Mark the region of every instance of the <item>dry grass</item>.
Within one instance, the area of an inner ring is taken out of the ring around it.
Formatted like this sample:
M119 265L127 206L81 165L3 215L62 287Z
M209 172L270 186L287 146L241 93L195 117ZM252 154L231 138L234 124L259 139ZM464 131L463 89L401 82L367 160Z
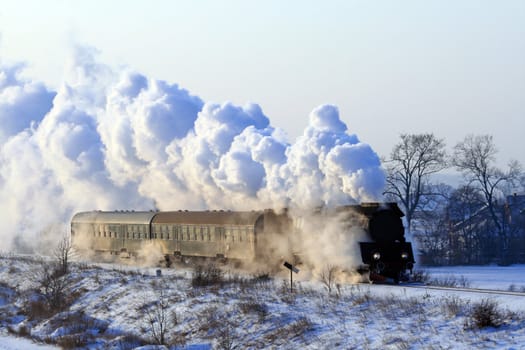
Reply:
M205 266L197 265L194 269L192 277L191 284L194 287L223 286L224 282L224 274L222 270L214 264L211 263Z
M500 310L499 305L496 301L489 299L482 299L481 301L473 304L471 308L465 323L466 328L473 329L480 329L488 327L498 327L502 325L504 317L504 312Z

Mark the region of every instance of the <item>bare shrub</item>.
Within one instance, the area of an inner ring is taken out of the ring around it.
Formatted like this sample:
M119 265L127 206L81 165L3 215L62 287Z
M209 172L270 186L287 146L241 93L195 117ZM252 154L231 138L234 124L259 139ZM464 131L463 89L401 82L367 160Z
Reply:
M36 297L35 299L31 299L23 306L24 312L30 320L38 320L46 318L51 315L51 313L47 304L41 297Z
M252 280L254 284L259 285L264 285L269 283L272 282L272 278L268 272L262 272L264 273L259 273L252 276Z
M412 274L411 279L414 282L419 282L427 285L431 278L429 273L425 270L414 270Z
M224 282L224 275L221 269L213 264L211 263L205 266L197 265L194 270L192 276L191 285L194 287L219 286L221 286Z
M198 319L198 323L199 331L207 333L217 328L220 324L220 317L217 306L213 305L210 305L197 314Z
M292 321L285 324L280 323L279 326L270 331L265 334L261 340L263 344L276 344L278 349L279 348L278 344L282 344L286 341L295 338L301 338L305 336L314 329L314 325L308 317L302 316L297 319Z
M227 350L231 350L239 348L240 345L238 344L237 340L239 337L236 331L236 327L230 322L224 322L218 330L218 349Z
M356 291L352 289L351 292L351 299L354 305L358 305L367 304L371 301L371 295L370 290L362 291L359 289Z
M335 283L337 270L336 266L329 264L328 264L324 266L319 275L321 281L327 290L328 294L329 295L330 295Z
M72 251L71 242L65 234L53 252L54 257L54 261L48 261L44 259L35 260L37 267L33 272L31 277L38 285L38 291L46 304L47 310L42 309L43 305L39 305L41 300L34 300L30 302L31 311L35 317L37 312L40 316L49 315L67 309L72 302L73 295L70 292L70 287L72 283L71 279L68 273L69 271L70 258Z
M50 312L57 312L66 309L71 304L71 300L67 297L70 295L69 290L71 282L69 275L61 273L64 271L61 268L57 269L57 266L53 263L43 261L37 273L37 278L39 285L39 290L42 296L45 301Z
M455 317L462 314L468 305L468 302L465 301L456 296L452 296L445 299L444 299L442 304L443 310L447 315L451 317Z
M498 303L493 300L487 299L482 299L481 301L473 304L471 308L470 312L466 321L466 328L475 328L479 329L489 327L498 327L502 324L503 320L503 313L499 309Z
M231 285L235 285L239 286L242 291L251 290L255 289L266 288L271 285L273 280L271 276L267 273L259 273L261 274L256 274L250 277L245 277L237 275L229 275L227 279L224 282Z
M288 334L292 335L292 337L301 336L310 331L313 330L313 324L310 319L305 316L303 316L288 325L286 330Z
M160 283L152 286L155 288L155 300L152 302L145 302L141 309L145 315L146 328L149 332L154 343L158 345L167 345L169 332L178 322L177 316L174 311L170 312L169 308L172 303L168 294L168 285L165 283Z
M62 336L57 339L56 344L62 348L63 349L76 349L84 347L88 345L89 343L89 339L87 335L83 334L75 334L71 335L66 335Z
M280 287L279 290L279 296L283 302L287 303L288 304L294 304L296 301L296 293L292 292L291 293L289 281L283 279Z
M437 278L430 279L426 284L429 285L434 286L454 288L466 288L470 287L470 281L464 276L463 275L459 276L449 275L451 276L448 276Z
M9 333L14 334L21 337L30 337L31 333L31 328L27 325L22 325L18 327L10 325L8 325L7 330Z
M109 341L106 347L107 349L130 350L137 348L146 344L147 342L143 339L136 335L132 334L124 334L126 335L119 336Z
M85 314L83 311L77 311L73 312L65 312L57 314L48 320L45 324L48 334L53 334L56 330L60 330L59 335L55 337L51 337L47 339L48 342L59 345L62 349L74 349L86 347L96 338L96 334L102 334L108 329L108 322L97 319Z
M508 288L507 290L511 292L516 292L525 293L525 286L518 286L514 284L511 284Z
M9 265L8 273L11 274L15 274L20 272L20 270L16 265L12 264Z
M252 314L252 313L257 315L260 321L264 320L268 314L268 308L266 304L257 301L257 300L251 298L247 300L238 304L240 310L245 314Z

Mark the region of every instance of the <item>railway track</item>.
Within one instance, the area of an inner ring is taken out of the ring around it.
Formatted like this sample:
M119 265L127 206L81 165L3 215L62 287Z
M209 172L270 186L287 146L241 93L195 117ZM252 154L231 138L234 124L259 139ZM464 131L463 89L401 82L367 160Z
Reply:
M399 285L405 288L421 289L426 290L437 290L455 292L462 292L482 294L501 295L518 296L525 297L525 292L512 291L498 290L486 289L476 288L454 287L447 287L433 286L413 284L406 284L404 285Z

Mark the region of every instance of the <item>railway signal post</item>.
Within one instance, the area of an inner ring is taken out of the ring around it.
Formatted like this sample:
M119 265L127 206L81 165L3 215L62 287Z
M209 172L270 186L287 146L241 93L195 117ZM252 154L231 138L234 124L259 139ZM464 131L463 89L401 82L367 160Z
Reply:
M285 261L284 264L284 266L290 270L290 293L294 292L293 291L293 273L298 273L299 271L300 270L291 264Z

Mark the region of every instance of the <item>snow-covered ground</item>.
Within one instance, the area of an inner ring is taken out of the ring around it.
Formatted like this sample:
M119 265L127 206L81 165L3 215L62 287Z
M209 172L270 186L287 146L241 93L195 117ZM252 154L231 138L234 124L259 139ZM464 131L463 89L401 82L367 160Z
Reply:
M0 263L0 349L59 349L59 344L66 348L78 343L89 349L131 349L155 343L152 326L165 325L166 342L173 348L200 349L264 348L295 349L301 348L372 349L525 349L525 300L525 296L446 291L406 286L334 284L330 297L323 283L316 281L301 281L294 284L294 293L290 295L288 275L267 279L262 276L225 273L223 283L205 287L192 286L193 270L188 268L163 269L160 277L156 275L156 268L138 268L119 265L97 265L75 264L69 276L68 295L71 305L63 310L49 315L42 311L34 290L39 284L41 264L30 259L18 259L4 256ZM467 281L470 287L519 291L524 287L525 266L488 266L480 267L424 268L431 278ZM481 305L494 305L495 321L500 327L477 327L474 312ZM17 332L31 337L35 341L52 343L56 345L41 345L14 336ZM154 320L159 316L167 317L161 323Z
M425 268L434 278L446 278L452 275L460 280L462 276L470 283L470 287L475 288L495 289L504 290L525 290L525 265L513 265L505 267L494 265L488 266L467 266L439 267Z
M0 335L0 350L54 350L58 348L55 346L43 345L37 344L28 339L12 336Z

